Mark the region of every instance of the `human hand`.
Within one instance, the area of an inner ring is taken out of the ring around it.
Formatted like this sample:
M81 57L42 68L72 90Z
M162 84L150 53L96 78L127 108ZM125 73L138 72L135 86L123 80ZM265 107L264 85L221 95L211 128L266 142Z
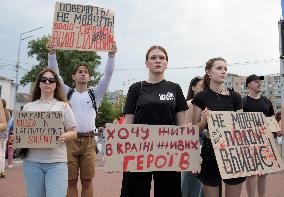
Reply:
M201 113L201 119L205 121L207 124L207 121L211 114L211 110L210 110L206 107Z
M47 46L46 44L46 49L47 49L50 55L55 54L55 49L53 48L54 46L52 41L51 38L48 40Z
M116 41L114 41L111 45L111 50L108 55L110 57L114 57L116 52L117 52L117 48Z
M63 134L60 136L59 135L58 141L62 144L66 143L67 141L67 136L66 138L65 133Z

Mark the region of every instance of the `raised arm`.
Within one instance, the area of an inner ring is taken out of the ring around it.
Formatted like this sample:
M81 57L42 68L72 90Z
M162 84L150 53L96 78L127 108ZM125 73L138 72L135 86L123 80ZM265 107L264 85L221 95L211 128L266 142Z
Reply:
M67 85L66 86L62 78L59 73L59 69L58 64L56 57L56 53L54 49L53 48L53 44L51 40L49 40L47 45L46 47L48 50L49 51L48 56L48 68L54 71L59 77L59 81L60 85L64 88L63 89L66 96L69 90L71 88L69 87Z
M94 91L96 96L96 101L97 105L100 103L107 90L109 86L109 85L112 75L114 69L115 61L115 54L117 50L116 43L114 42L112 46L112 51L108 53L108 58L104 73L100 80L99 81L97 85L97 86L94 87Z

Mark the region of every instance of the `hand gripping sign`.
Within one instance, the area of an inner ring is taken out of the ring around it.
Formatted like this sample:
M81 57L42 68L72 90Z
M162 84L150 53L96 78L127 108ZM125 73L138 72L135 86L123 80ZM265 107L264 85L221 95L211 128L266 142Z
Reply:
M149 125L127 124L122 125L114 124L106 124L106 156L105 171L129 171L133 172L162 171L200 171L200 152L199 133L197 127L193 126L189 127L183 127L168 125Z
M208 120L209 131L220 173L222 178L226 179L249 176L253 175L270 173L280 171L284 169L283 163L277 149L268 126L267 121L263 113L255 112L219 112L212 112L211 116Z

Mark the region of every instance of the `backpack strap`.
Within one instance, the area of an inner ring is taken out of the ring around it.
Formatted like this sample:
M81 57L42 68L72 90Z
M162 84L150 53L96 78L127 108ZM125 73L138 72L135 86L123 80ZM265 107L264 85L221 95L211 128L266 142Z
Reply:
M88 89L88 95L90 96L92 103L93 107L97 113L97 107L95 98L95 94L93 89ZM75 91L74 89L70 88L68 91L67 95L67 99L69 102L72 96Z
M97 113L97 107L96 103L95 94L93 89L88 89L88 93L91 99L93 106L93 107Z
M72 96L75 91L74 89L70 88L69 89L67 95L67 99L69 102Z

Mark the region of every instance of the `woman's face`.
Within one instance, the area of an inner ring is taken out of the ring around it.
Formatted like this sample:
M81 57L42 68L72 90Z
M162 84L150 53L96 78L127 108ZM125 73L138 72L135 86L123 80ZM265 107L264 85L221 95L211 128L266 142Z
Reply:
M42 75L43 76L39 78L39 86L41 90L41 92L49 93L50 92L54 92L55 88L56 88L56 84L57 82L52 72L46 71L48 72L46 72Z
M148 56L148 60L145 63L150 72L155 74L159 74L164 73L164 72L167 68L168 61L166 59L166 54L162 51L159 49L155 49L151 51Z
M194 94L196 94L202 91L203 91L203 80L201 80L198 82L197 83L195 86L192 86L192 91L193 89Z
M211 81L213 81L217 83L224 83L225 80L227 76L227 65L224 61L220 60L218 60L214 62L213 65L210 70L207 71L207 72L211 79Z

